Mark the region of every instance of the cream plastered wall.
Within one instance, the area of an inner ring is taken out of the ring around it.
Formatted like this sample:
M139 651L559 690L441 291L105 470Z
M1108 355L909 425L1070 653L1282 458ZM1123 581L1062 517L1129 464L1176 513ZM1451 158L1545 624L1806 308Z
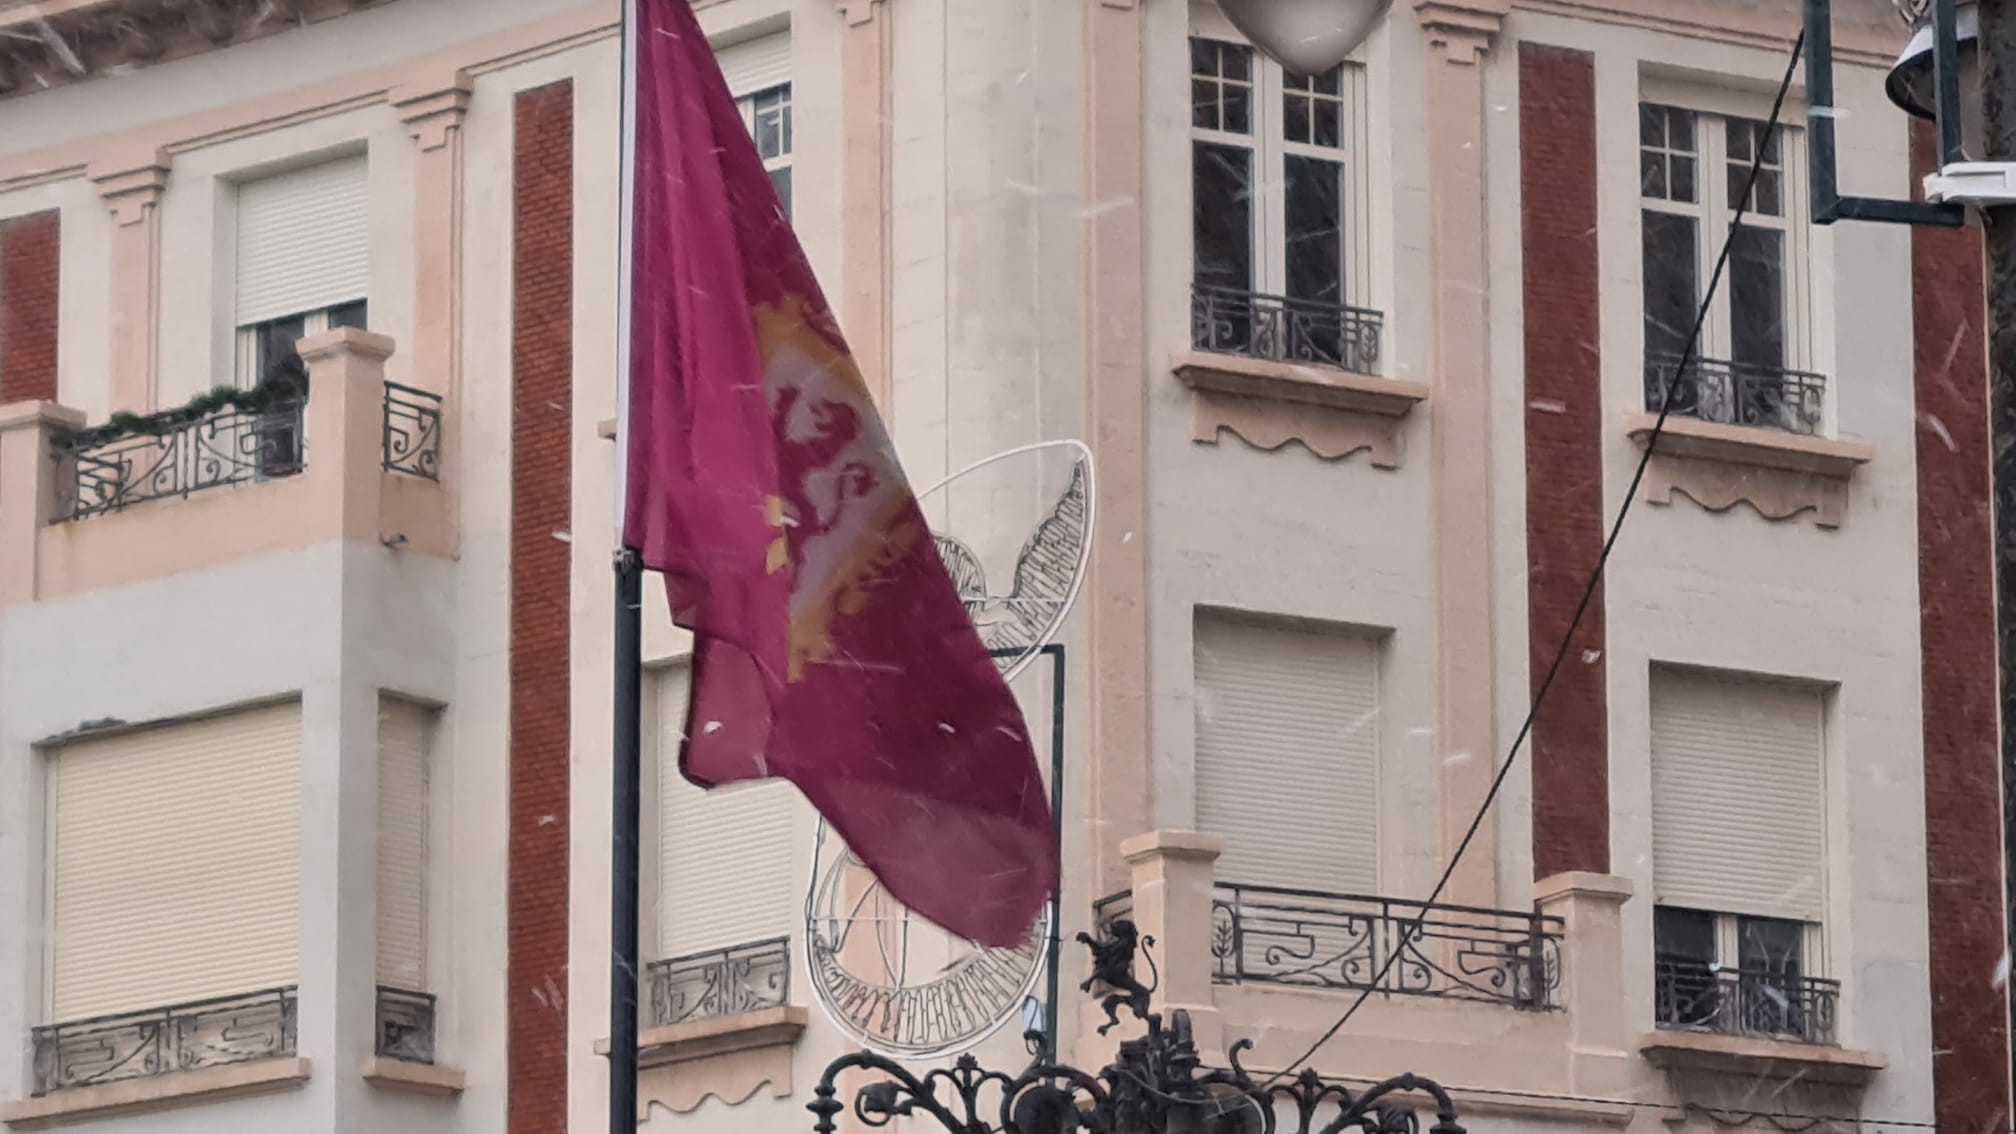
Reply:
M470 235L458 252L470 302L459 329L470 395L450 400L452 478L466 478L459 559L451 563L364 544L307 548L7 610L0 621L0 761L17 784L39 764L26 745L90 718L144 719L297 688L304 691L309 775L303 814L335 817L304 837L302 1052L315 1066L305 1090L91 1124L129 1130L498 1130L504 1125L505 895L508 614L511 86L492 83L469 105L461 205ZM172 158L163 204L162 372L175 395L206 385L220 348L207 338L218 281L209 250L223 218L214 205L219 175L361 143L372 151L372 323L399 336L410 330L416 257L428 238L413 223L418 148L386 97L468 67L479 74L596 38L614 44L614 5L557 3L399 4L252 45L135 73L114 102L95 103L91 83L5 106L9 126L47 110L68 130L125 128L116 115L143 104L165 116L150 126L0 160L0 214L64 206L62 397L100 416L109 406L106 347L111 223L97 187L81 175L100 154L163 144ZM440 1062L467 1073L468 1087L454 1103L383 1093L360 1079L372 1036L372 753L379 687L448 706L434 755L429 988L440 997ZM40 970L25 959L40 941L4 935L7 981L0 1026L20 1038L40 1019ZM39 911L39 878L8 874L6 906ZM38 808L5 825L12 838L37 840ZM422 351L408 338L393 355L395 377ZM8 790L10 810L41 797ZM588 132L579 145L606 148L607 139ZM6 861L39 864L39 857L8 851ZM90 643L125 642L109 656Z
M1444 752L1436 731L1429 415L1438 411L1432 396L1401 427L1401 468L1375 469L1364 454L1323 461L1297 442L1264 452L1225 432L1214 446L1191 441L1192 394L1170 372L1169 358L1190 346L1189 283L1192 276L1188 40L1194 19L1215 36L1228 34L1208 7L1146 6L1148 260L1146 381L1149 407L1152 751L1157 825L1194 828L1193 611L1203 605L1343 623L1382 636L1379 824L1381 836L1380 890L1399 897L1426 893L1440 864L1434 822L1443 761L1489 758L1483 754ZM1374 268L1369 303L1386 314L1379 371L1385 377L1427 382L1427 291L1426 164L1418 149L1394 143L1421 135L1423 110L1417 98L1423 52L1411 13L1397 5L1363 49L1367 68L1372 165L1369 234Z
M495 1104L473 1090L460 1109L380 1098L360 1077L373 1039L375 749L380 689L439 704L453 704L458 677L455 565L369 545L329 543L219 567L0 611L0 773L7 817L0 830L7 870L0 877L0 905L12 912L0 940L0 1031L25 1044L30 1027L46 1021L44 910L46 757L36 744L93 720L141 722L279 697L299 696L303 706L299 1050L313 1069L304 1087L275 1095L89 1121L93 1130L167 1132L359 1129L393 1120L413 1130L479 1129ZM446 1015L443 1062L460 1062L466 1033L459 1012L491 960L483 943L500 936L501 913L496 924L435 925L432 975ZM484 777L464 775L459 713L451 711L438 742L434 829L445 847L503 847L500 812L465 806L457 790ZM160 854L160 838L198 837L205 824L231 822L228 800L214 817L162 816L159 830L135 833L134 854ZM9 1100L26 1097L26 1058L11 1063L0 1090ZM454 853L436 860L436 894L460 883Z
M1845 223L1815 232L1811 251L1816 366L1826 371L1835 431L1873 444L1876 458L1854 474L1846 520L1833 532L1796 519L1769 523L1744 503L1718 515L1677 494L1669 506L1636 503L1607 582L1613 871L1630 878L1639 896L1625 906L1626 1008L1637 1032L1652 1030L1652 878L1648 681L1654 663L1685 663L1834 684L1827 724L1827 976L1841 980L1840 1040L1889 1059L1860 1102L1863 1116L1929 1122L1931 1090L1916 570L1913 372L1908 230L1898 226ZM1505 35L1595 51L1599 192L1607 506L1614 515L1638 457L1622 419L1642 406L1636 104L1645 78L1670 81L1681 67L1762 118L1786 61L1783 52L1521 12L1508 19ZM1837 67L1841 181L1845 192L1897 197L1909 193L1905 121L1883 98L1879 67ZM1506 367L1500 389L1501 429L1518 430L1504 385L1518 372L1517 127L1517 79L1510 45L1492 79L1493 102L1513 108L1492 118L1494 150L1497 214L1515 234L1497 253L1494 335ZM1639 1097L1657 1097L1659 1074L1641 1065ZM1795 86L1786 121L1799 124L1804 95Z

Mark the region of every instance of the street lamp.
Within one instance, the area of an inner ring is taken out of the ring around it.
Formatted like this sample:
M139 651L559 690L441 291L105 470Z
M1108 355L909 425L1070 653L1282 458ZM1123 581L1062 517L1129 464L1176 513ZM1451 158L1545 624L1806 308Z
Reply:
M1957 226L1978 215L1986 257L1985 323L1988 372L1987 400L1995 578L1999 745L2002 768L2005 944L2016 944L2016 759L2016 160L2016 97L2016 6L2004 0L1991 7L1974 0L1919 0L1911 38L1886 80L1886 94L1900 109L1937 125L1937 170L1924 177L1924 202L1841 196L1836 185L1830 0L1803 0L1810 124L1809 169L1815 221L1862 220L1893 223ZM2016 1081L2014 1073L2000 1085L2007 1091ZM2016 1007L2016 987L2005 1007Z
M1293 73L1305 76L1319 74L1339 65L1366 39L1390 0L1219 0L1219 6L1227 18L1251 43Z
M1939 169L1924 179L1926 200L1988 207L2016 202L2016 163L1987 160L1980 65L1980 7L1977 0L1944 0L1929 4L1914 23L1912 36L1886 80L1886 92L1893 103L1912 115L1935 122L1939 128Z

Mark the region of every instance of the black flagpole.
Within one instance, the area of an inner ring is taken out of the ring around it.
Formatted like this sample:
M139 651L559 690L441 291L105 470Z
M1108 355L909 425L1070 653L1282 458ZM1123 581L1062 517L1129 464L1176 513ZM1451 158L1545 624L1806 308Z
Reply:
M627 490L629 382L628 319L634 123L634 0L623 0L621 36L621 131L618 186L619 343L616 523L619 550L614 557L613 698L609 1043L609 1134L635 1134L637 1128L640 922L639 908L641 781L641 615L644 569L639 550L620 545Z
M635 550L625 548L615 556L614 698L611 947L609 1071L610 1134L635 1134L637 1124L639 913L639 868L641 708L641 610L643 567Z

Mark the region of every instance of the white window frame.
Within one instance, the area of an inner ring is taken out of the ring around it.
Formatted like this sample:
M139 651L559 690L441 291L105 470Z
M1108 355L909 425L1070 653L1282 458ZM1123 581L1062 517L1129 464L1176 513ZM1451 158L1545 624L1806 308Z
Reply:
M1712 910L1694 910L1713 917L1715 934L1714 957L1711 964L1716 971L1740 971L1741 922L1745 919L1774 920L1801 925L1803 929L1800 951L1801 977L1828 979L1828 971L1824 924L1792 916L1773 917L1759 914L1741 914ZM1687 909L1691 907L1660 906L1659 909Z
M793 107L793 88L790 80L737 95L736 102L746 129L754 140L759 101L769 96L780 97L781 129L784 144L781 154L763 157L764 167L768 173L791 168L794 150Z
M258 327L265 324L238 326L235 331L235 358L234 381L240 389L249 389L257 385L261 378L258 355L259 339ZM334 306L283 318L301 317L304 322L303 339L332 329L331 316L336 310L369 300L352 300Z
M1343 225L1342 303L1357 308L1383 310L1374 292L1370 239L1370 207L1368 87L1362 46L1341 65L1340 98L1342 106L1338 147L1286 141L1283 130L1287 76L1282 66L1252 46L1213 6L1192 5L1189 37L1214 41L1242 49L1249 54L1252 97L1249 110L1250 133L1242 134L1189 126L1191 140L1247 149L1253 154L1252 180L1256 189L1251 240L1254 292L1278 296L1286 294L1286 242L1285 157L1302 156L1338 162L1345 168L1341 210ZM1186 92L1192 87L1186 40Z
M1638 111L1649 105L1690 113L1694 120L1696 201L1690 204L1638 194L1640 271L1644 273L1642 212L1651 211L1695 218L1696 303L1711 279L1715 263L1734 216L1736 202L1730 199L1728 132L1731 121L1745 118L1760 124L1769 120L1769 106L1695 96L1663 84L1646 84L1633 110L1633 178L1636 182L1644 146L1638 132ZM1789 124L1794 115L1785 110L1778 123L1781 215L1771 216L1752 208L1744 213L1744 225L1785 233L1784 294L1785 355L1783 369L1827 374L1816 346L1820 338L1813 305L1815 262L1807 168L1805 131ZM1731 288L1726 274L1709 304L1696 354L1706 360L1729 360L1733 353L1733 319L1730 306ZM1822 399L1822 432L1831 434L1836 390L1830 374Z

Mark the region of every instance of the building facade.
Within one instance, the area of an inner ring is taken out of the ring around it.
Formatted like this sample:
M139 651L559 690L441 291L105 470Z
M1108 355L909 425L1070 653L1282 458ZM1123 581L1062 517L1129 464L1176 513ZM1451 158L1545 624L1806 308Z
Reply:
M1397 0L1357 55L1328 75L1295 77L1250 48L1210 0L716 0L695 4L752 133L920 489L1009 449L1083 437L1097 475L1087 582L1054 652L1013 678L1036 737L1061 757L1060 1054L1089 1067L1111 1056L1073 935L1126 916L1157 939L1158 1004L1188 1011L1205 1058L1271 1072L1295 1060L1375 980L1373 994L1309 1065L1345 1082L1416 1071L1450 1086L1472 1130L1716 1130L1757 1117L1990 1130L2010 1120L1980 255L1975 233L1812 222L1805 183L1808 112L1835 115L1845 191L1904 197L1930 154L1882 88L1905 28L1880 0L1835 0L1838 106L1808 107L1797 74L1769 129L1799 6L1716 0ZM606 1129L612 579L621 108L619 6L563 0L46 0L0 13L0 904L1 1122L105 1131ZM856 1042L819 1003L837 954L808 933L831 847L788 786L700 795L672 774L690 646L653 593L647 603L642 1130L802 1130L821 1071ZM1039 523L1071 512L1070 479L1041 457L933 492L927 509L1005 594ZM985 1061L1015 1068L1041 1008L984 1041ZM1612 520L1636 491L1622 540L1589 590ZM1696 357L1673 374L1716 271ZM1674 411L1636 480L1667 383ZM1490 797L1444 892L1422 906Z

